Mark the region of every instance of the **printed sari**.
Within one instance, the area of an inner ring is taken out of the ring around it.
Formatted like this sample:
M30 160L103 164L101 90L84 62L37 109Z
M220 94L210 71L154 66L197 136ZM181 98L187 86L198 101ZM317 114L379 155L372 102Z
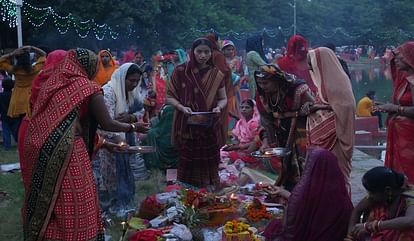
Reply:
M35 105L37 98L43 84L50 76L53 72L56 66L61 63L66 55L66 51L62 50L55 50L48 54L48 55L42 70L35 78L32 83L32 86L30 100L30 104L31 108ZM30 180L30 176L26 174L26 168L29 174L31 173L32 163L26 163L24 156L24 140L31 114L25 116L22 121L19 128L17 148L18 148L20 164L24 185L25 187L29 185Z
M212 126L200 126L188 124L188 117L181 112L176 110L174 114L172 137L173 143L179 147L179 159L177 164L178 172L178 181L198 187L203 187L219 184L218 167L220 159L220 147L224 145L225 141L224 120L221 115L212 119ZM224 74L210 62L210 66L203 69L198 69L194 54L193 48L188 63L177 66L172 75L168 88L168 95L176 99L182 104L191 108L193 112L208 112L217 106L218 101L217 96L219 89L224 87Z
M351 214L353 208L352 203L348 195L344 179L338 164L337 158L330 152L320 148L310 151L309 158L306 162L304 173L299 182L293 190L289 198L283 221L281 220L273 220L266 228L263 235L265 236L267 241L343 241L347 232L347 227Z
M313 113L308 116L307 124L308 146L317 146L333 152L338 159L340 167L350 190L350 174L352 166L351 162L353 151L354 141L355 101L350 81L340 64L334 52L328 48L322 47L308 52L311 60L312 69L310 73L315 84L318 90L316 103L330 106L333 110L319 110Z
M38 98L33 108L33 115L29 122L24 144L24 157L27 162L34 164L31 173L25 174L31 177L29 185L26 189L23 211L23 228L25 241L55 240L103 240L103 229L95 184L92 171L90 157L92 153L96 128L87 109L89 97L100 92L100 87L89 80L95 74L97 58L95 54L85 49L76 49L68 52L66 57L44 84L39 93ZM83 131L79 133L79 123Z
M282 163L282 170L276 184L283 186L290 191L299 180L303 167L306 155L306 133L305 129L306 125L306 117L277 118L289 112L299 111L301 107L304 103L302 98L304 94L310 91L304 81L292 79L284 98L279 104L275 105L271 102L271 97L261 92L259 86L256 96L257 107L261 116L261 123L267 133L271 147L281 147L288 148L292 153L288 156L283 158Z
M414 119L396 114L393 114L388 116L387 145L385 161L385 166L399 172L404 173L407 177L409 182L413 184L414 182L414 167L413 169L414 151L413 147L414 143ZM393 102L394 104L404 106L413 106L413 102L414 96L412 95L414 86L414 78L407 78L408 76L406 72L398 71L393 59L391 62L391 71L394 83ZM400 54L403 54L406 59L411 59L413 69L414 67L414 44L411 44L411 55L409 50L410 46L406 44L400 47Z
M372 221L376 220L378 221L382 220L386 220L404 216L406 211L409 206L414 205L414 194L412 190L408 190L403 193L399 204L398 209L394 217L390 217L390 211L386 207L382 206L378 206L373 209L370 213L369 218L368 216L368 221ZM414 241L414 229L409 229L405 230L381 230L381 231L371 235L371 241L384 241L382 240L391 241Z

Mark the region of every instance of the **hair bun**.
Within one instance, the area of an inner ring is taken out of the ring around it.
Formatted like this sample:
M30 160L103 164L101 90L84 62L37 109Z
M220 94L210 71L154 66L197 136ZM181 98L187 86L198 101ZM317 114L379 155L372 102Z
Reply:
M395 179L395 180L397 187L401 188L404 185L405 181L405 175L401 173L397 172L393 170L392 169Z

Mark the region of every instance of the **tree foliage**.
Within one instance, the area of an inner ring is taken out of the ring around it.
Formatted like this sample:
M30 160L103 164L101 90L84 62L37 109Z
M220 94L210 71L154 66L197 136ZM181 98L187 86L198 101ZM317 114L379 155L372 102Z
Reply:
M25 42L55 48L67 48L77 46L83 46L97 50L103 48L127 48L132 45L148 53L160 49L168 49L182 47L189 47L194 38L207 34L199 30L213 29L220 33L225 33L221 38L230 38L239 44L243 43L248 35L237 35L228 31L240 33L260 33L265 28L272 31L271 36L264 34L268 46L278 46L285 45L287 40L293 33L293 0L240 0L236 1L206 0L93 0L86 1L71 0L28 0L30 4L39 7L45 7L52 6L57 13L63 16L70 13L79 20L88 19L94 19L98 24L106 23L122 34L115 40L108 37L101 41L97 40L91 33L86 39L79 38L77 33L72 29L65 35L60 35L50 18L42 27L36 29L25 20L23 26ZM312 45L317 45L332 41L337 44L373 44L378 45L397 44L414 37L414 23L411 16L414 11L414 5L411 0L296 0L297 20L297 33L302 35L309 39ZM0 27L2 33L5 28L4 22Z

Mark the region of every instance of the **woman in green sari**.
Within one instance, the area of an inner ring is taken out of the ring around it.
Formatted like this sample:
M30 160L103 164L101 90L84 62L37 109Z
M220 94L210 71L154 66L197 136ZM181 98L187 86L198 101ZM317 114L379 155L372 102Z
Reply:
M158 121L151 129L148 133L146 138L144 141L145 145L148 145L156 147L156 152L152 153L144 154L144 158L146 163L146 168L157 169L161 169L163 170L173 168L175 169L178 157L178 150L176 146L171 143L171 135L174 112L174 108L170 105L164 105L160 112L158 117Z

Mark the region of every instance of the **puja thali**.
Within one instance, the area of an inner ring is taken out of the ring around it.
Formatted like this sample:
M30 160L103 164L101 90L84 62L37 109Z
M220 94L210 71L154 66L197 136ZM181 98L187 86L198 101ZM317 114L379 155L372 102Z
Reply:
M266 158L277 157L282 158L287 156L290 155L291 151L289 149L280 147L276 147L278 148L268 148L263 151L256 151L251 153L251 156L257 158Z
M153 146L129 146L125 148L127 149L121 150L118 152L127 153L152 153L156 151L156 148Z
M213 112L192 112L190 116L188 117L187 124L192 125L209 127L212 126L213 122L213 120L217 115L217 113Z

